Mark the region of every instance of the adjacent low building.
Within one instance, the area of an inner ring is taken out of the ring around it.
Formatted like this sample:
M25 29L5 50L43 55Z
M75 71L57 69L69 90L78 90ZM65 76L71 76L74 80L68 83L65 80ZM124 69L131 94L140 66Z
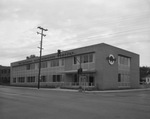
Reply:
M150 74L149 74L143 78L142 79L142 83L145 84L150 84Z
M4 66L0 65L0 84L5 85L6 84L10 84L10 66Z
M103 43L100 44L98 44L80 48L75 49L61 52L60 55L56 53L42 56L41 65L40 87L54 87L56 86L70 88L79 88L80 86L86 88L94 88L100 90L112 89L131 88L139 88L139 55L119 48ZM39 57L28 58L28 59L11 63L11 85L28 86L38 86L39 62ZM83 69L80 73L78 69Z

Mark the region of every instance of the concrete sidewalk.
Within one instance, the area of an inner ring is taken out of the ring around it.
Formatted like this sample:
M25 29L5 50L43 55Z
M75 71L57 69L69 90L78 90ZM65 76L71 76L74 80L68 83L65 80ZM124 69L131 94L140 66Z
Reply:
M114 90L104 90L90 91L85 91L83 90L81 91L73 89L69 89L55 88L42 88L38 89L34 87L35 88L31 87L22 87L8 86L4 86L0 85L0 87L7 87L11 88L9 87L14 88L18 88L31 89L40 90L44 90L59 91L73 92L77 92L90 93L109 93L120 92L124 92L139 91L143 91L150 90L150 88L135 89L128 89Z
M87 93L106 93L107 91L107 93L111 92L109 93L114 92L123 92L136 91L143 91L150 90L150 88L146 88L144 89L128 89L114 90L110 90L96 91L86 91L82 90L83 94L84 92ZM52 89L45 88L41 88L41 90L49 90L62 91L76 92L81 92L79 90L67 89L56 88Z

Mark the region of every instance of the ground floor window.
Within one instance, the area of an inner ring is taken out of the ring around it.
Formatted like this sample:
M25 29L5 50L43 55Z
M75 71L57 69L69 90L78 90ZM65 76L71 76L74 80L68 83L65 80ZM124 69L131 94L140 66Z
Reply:
M1 83L10 83L10 77L1 77L0 82Z
M13 78L13 83L16 83L16 78Z
M35 82L35 76L30 76L28 77L27 78L27 82Z
M119 72L118 77L118 82L121 82L121 74Z
M118 73L118 82L120 87L129 87L130 85L130 77L129 73Z
M61 82L62 80L62 75L53 75L53 82Z
M46 82L47 78L47 76L41 76L41 82Z
M24 83L25 81L25 77L18 77L18 82L20 83Z
M79 82L78 75L76 74L74 74L74 82Z

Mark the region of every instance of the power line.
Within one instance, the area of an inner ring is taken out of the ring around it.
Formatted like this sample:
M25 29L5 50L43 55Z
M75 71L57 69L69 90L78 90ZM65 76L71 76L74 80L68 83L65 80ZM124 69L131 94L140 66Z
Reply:
M142 28L135 28L129 29L122 31L120 31L108 34L100 34L86 37L80 37L69 39L70 40L75 40L75 39L79 41L80 39L80 41L83 40L87 40L85 39L91 40L92 39L93 40L99 38L103 38L112 36L113 37L117 37L119 34L119 36L131 33L132 33L136 32L134 33L139 32L144 30L148 31L146 30L150 30L150 27L144 27ZM45 45L49 45L49 43L48 43Z

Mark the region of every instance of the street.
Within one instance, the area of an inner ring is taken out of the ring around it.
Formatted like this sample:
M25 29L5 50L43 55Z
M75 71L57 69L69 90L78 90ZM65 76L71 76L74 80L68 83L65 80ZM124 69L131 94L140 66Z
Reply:
M150 90L142 91L117 92L106 92L94 93L90 93L67 91L61 91L44 89L24 88L4 86L0 86L0 119L150 119Z

